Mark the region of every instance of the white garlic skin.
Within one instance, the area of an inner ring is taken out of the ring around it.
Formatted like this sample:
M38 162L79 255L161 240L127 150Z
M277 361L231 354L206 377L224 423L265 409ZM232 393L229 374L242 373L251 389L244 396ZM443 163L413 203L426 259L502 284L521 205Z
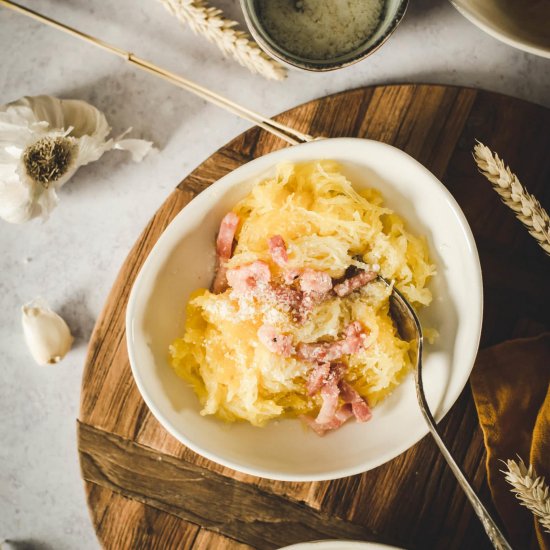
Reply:
M12 223L23 223L40 216L45 220L59 202L57 193L80 167L97 160L107 151L115 149L129 151L134 161L140 161L149 151L153 150L151 142L138 139L129 139L125 137L129 130L117 137L109 137L111 129L104 114L90 104L80 100L62 99L44 95L32 97L24 97L16 101L0 106L0 218ZM43 151L33 163L27 156L39 143L53 143L64 144L71 149L70 154L62 155L66 160L62 162L55 154L48 159L43 156L47 148L39 147L34 152ZM36 168L43 163L41 171ZM41 177L36 176L42 171Z
M22 307L22 322L25 340L30 351L36 362L40 365L56 364L63 359L70 349L74 340L67 324L61 317L44 304L38 301L34 301L27 304Z

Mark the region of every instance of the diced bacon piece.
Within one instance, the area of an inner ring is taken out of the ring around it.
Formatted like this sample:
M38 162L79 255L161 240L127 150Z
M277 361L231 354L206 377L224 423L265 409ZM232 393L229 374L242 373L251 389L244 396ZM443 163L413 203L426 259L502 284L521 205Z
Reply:
M332 412L333 407L332 394L334 391L331 385L331 397L329 397L328 402L324 401L319 414L316 419L309 417L302 417L302 420L308 424L318 435L323 436L328 431L337 429L347 421L350 417L354 416L358 422L365 422L371 419L372 415L371 411L367 403L350 384L344 381L340 381L338 385L340 392L340 396L346 403L335 409L333 416L325 422L318 421L329 417L328 413ZM323 411L323 416L320 415Z
M317 417L312 423L306 420L314 430L322 435L326 430L335 429L345 422L352 413L351 405L349 415L346 410L338 407L340 390L339 385L347 367L344 363L338 363L331 365L327 363L323 363L315 366L311 373L307 383L307 388L310 396L320 390L322 400L322 404Z
M227 272L227 268L224 262L220 261L218 257L215 276L212 285L211 289L214 294L219 294L225 291L228 287L226 274Z
M233 212L229 212L224 217L221 222L217 238L216 247L218 257L224 260L231 259L233 241L239 221L239 217Z
M291 336L278 333L276 329L272 326L265 323L258 331L258 338L265 346L271 352L287 357L291 356L294 352Z
M344 344L345 349L344 353L347 354L356 353L361 350L364 346L366 335L361 325L358 321L354 321L347 326L345 330L345 337Z
M299 323L303 323L307 319L309 315L313 310L315 306L318 302L315 296L311 293L301 293L301 300L296 309L295 314L295 321Z
M212 285L212 292L217 294L227 290L226 268L225 263L231 258L234 238L239 219L235 213L229 212L222 220L216 242L216 252L217 252L215 276Z
M311 269L305 269L300 276L300 287L302 291L307 292L326 293L332 289L332 279L327 273Z
M297 309L296 316L296 322L302 323L307 319L309 315L313 310L315 306L323 302L326 298L331 295L327 292L323 293L315 292L301 292L301 300Z
M335 415L335 420L337 420L339 424L331 429L334 429L338 427L354 415L350 404L346 403L339 407Z
M340 297L344 297L350 294L356 290L364 286L370 282L377 278L377 272L373 271L368 271L362 270L357 274L353 276L334 286L334 292Z
M332 421L336 413L338 406L338 399L340 391L337 384L333 381L327 381L322 385L321 391L322 405L316 419L317 423L322 425Z
M319 391L325 383L338 384L343 377L347 368L347 365L343 363L335 363L331 364L327 362L325 363L319 363L314 366L310 372L308 379L306 383L306 388L309 396L313 395Z
M325 363L316 364L311 370L306 383L306 387L308 395L312 396L318 392L321 388L328 377L331 369L330 363Z
M289 285L293 283L298 279L300 275L300 271L296 269L291 269L284 272L283 276L285 284Z
M301 323L305 321L315 306L320 303L325 295L320 294L312 292L300 292L301 296L301 299L296 310L295 318L296 322Z
M347 364L340 362L336 362L331 364L329 375L329 379L333 381L337 384L341 381L347 369Z
M294 322L299 323L303 323L314 307L316 305L324 300L328 294L328 291L319 292L309 290L305 292L291 286L298 278L302 284L303 273L293 269L282 272L285 284L281 285L272 284L270 292L265 296L268 296L286 311L292 314ZM309 270L310 274L306 272L306 280L319 281L326 276L331 287L329 288L326 280L321 284L316 284L315 288L323 289L331 288L332 282L329 276L323 273Z
M286 245L281 235L273 235L268 241L269 250L272 258L274 262L278 265L282 267L286 266L288 261L288 257Z
M265 289L271 279L271 275L269 267L264 261L256 261L249 264L243 265L236 268L228 269L226 273L227 281L236 293L243 295L248 294L253 294L260 290Z
M300 419L320 436L324 436L326 432L326 429L322 426L317 423L315 419L311 417L306 415L301 415Z
M346 327L344 339L331 342L301 343L297 345L297 353L300 358L306 361L311 361L328 362L337 360L344 355L349 354L356 353L361 350L364 345L364 341L366 336L359 322L355 321Z
M352 410L358 422L365 422L370 420L372 416L372 413L366 401L362 400L363 401L352 402Z
M310 299L307 294L290 286L284 285L271 284L263 296L284 311L290 314L294 322L299 323L303 322L312 308L314 303Z
M317 420L306 416L301 417L303 421L316 432L319 436L323 436L328 431L337 429L344 424L347 420L353 416L352 406L349 404L344 404L337 409L336 412L331 421L323 424L318 423Z
M268 296L285 311L293 312L297 310L302 302L303 296L301 292L295 289L282 285L272 285Z
M351 404L352 410L358 422L367 422L372 416L371 410L366 401L354 388L345 381L341 381L339 384L342 399L347 403Z
M311 362L318 362L330 361L330 346L339 342L330 343L326 342L319 342L315 343L299 343L297 347L297 354L300 359Z

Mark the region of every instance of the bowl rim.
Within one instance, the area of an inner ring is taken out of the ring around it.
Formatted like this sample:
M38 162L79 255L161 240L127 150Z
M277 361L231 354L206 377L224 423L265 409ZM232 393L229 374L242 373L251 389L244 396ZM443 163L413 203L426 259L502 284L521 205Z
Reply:
M250 6L256 0L239 0L248 29L254 39L260 46L263 51L276 60L288 66L310 72L329 72L350 66L361 61L377 51L393 34L405 15L410 0L399 0L397 12L382 36L367 49L356 48L347 54L343 54L338 58L324 62L319 62L303 58L290 56L285 53L261 26L257 25L250 11Z
M543 47L527 43L518 38L513 38L499 31L497 27L486 23L479 18L472 9L456 0L448 0L458 12L469 21L487 34L503 43L522 51L536 55L541 57L550 59L550 47Z
M371 541L363 541L343 539L322 539L297 543L278 549L281 550L404 550L404 549L382 543Z
M134 320L144 274L154 261L153 252L164 239L165 235L176 219L184 215L189 206L199 199L205 200L203 190L179 211L164 230L150 251L133 283L127 305L125 322L127 349L132 375L142 398L155 418L178 441L196 453L218 464L246 474L278 481L301 482L326 481L363 473L379 466L393 459L412 447L430 432L427 424L423 423L411 441L407 440L372 459L367 460L346 468L336 468L326 473L293 474L246 466L204 449L189 439L168 420L159 409L149 394L137 367L138 359L132 346L134 335L133 319ZM473 233L461 208L450 192L440 180L422 164L404 151L392 145L380 141L362 138L348 137L335 137L312 141L273 151L247 162L218 179L207 188L215 190L214 186L220 187L237 171L246 166L251 167L265 162L266 158L281 156L288 150L314 148L318 143L332 141L347 142L364 142L391 150L395 153L408 159L438 187L458 220L463 234L472 253L472 268L477 282L471 293L477 298L478 307L474 318L470 320L471 324L475 323L477 328L468 359L463 361L470 366L460 371L455 391L446 390L448 405L442 402L435 416L437 422L441 421L455 404L468 381L478 353L483 319L483 284L480 260ZM272 167L283 159L278 159L270 163ZM266 171L265 167L257 170L258 174Z

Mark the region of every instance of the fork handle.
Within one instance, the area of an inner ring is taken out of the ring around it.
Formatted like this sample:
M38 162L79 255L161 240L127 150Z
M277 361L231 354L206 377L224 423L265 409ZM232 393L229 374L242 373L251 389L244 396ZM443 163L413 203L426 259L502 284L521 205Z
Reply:
M422 385L421 370L420 366L420 376L416 376L416 384L417 396L422 405L421 410L433 437L442 454L450 467L469 500L475 512L482 524L488 537L496 550L512 550L511 546L479 498L444 442L440 434L425 397Z

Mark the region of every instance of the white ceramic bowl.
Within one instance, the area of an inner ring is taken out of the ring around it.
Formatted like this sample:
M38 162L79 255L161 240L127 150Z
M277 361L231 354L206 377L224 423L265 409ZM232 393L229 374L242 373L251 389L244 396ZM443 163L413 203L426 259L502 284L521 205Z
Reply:
M461 14L485 32L497 39L507 44L524 51L544 57L550 58L550 7L547 0L451 0L451 2Z
M183 332L185 305L191 292L199 287L208 287L212 279L215 257L214 242L221 218L244 196L281 161L303 161L326 158L339 161L345 173L357 187L375 186L383 193L385 203L405 218L413 231L426 236L439 273L431 285L435 301L419 315L424 324L438 329L440 336L435 345L426 347L424 359L424 376L427 399L439 419L452 407L467 381L477 353L482 321L482 281L478 255L470 229L460 208L445 187L423 166L403 152L391 146L370 140L334 137L273 152L246 164L222 178L199 195L176 216L153 248L133 286L127 310L127 339L129 356L135 381L145 401L159 422L178 440L201 455L236 470L267 478L292 481L324 480L347 476L371 469L393 458L410 447L426 434L427 430L416 401L413 377L409 376L388 399L374 409L372 421L362 424L351 422L322 438L305 428L299 420L282 420L259 429L246 423L227 424L212 417L201 417L198 399L186 383L175 375L168 363L168 345Z
M382 544L370 542L351 541L343 540L322 540L295 544L278 550L400 550L399 548Z
M255 40L265 52L278 61L290 67L308 71L315 71L319 72L335 70L349 66L364 59L379 49L391 36L403 18L408 5L408 0L386 0L384 6L380 22L371 36L353 50L329 59L316 59L304 57L291 52L272 38L265 27L259 14L256 0L240 0L242 10L249 30Z

